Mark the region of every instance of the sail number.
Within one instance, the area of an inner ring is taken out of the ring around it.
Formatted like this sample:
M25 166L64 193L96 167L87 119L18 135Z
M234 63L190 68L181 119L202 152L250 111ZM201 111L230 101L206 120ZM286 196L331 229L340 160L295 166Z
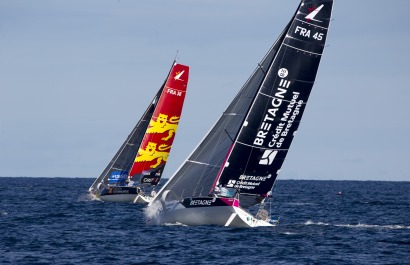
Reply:
M301 36L309 38L311 37L311 30L309 30L305 28L298 26L296 26L295 31L294 33L297 34L297 33ZM317 32L313 34L312 38L314 38L316 40L321 41L323 39L324 33L321 33Z

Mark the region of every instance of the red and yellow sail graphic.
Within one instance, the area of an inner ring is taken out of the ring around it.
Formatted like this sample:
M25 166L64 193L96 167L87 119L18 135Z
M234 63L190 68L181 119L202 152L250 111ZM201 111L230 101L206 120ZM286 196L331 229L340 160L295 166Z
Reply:
M139 149L133 165L128 176L135 179L140 177L142 183L148 183L156 185L161 177L163 170L167 161L180 119L188 82L189 71L189 67L181 64L174 64L166 81L164 89L160 97L153 115Z

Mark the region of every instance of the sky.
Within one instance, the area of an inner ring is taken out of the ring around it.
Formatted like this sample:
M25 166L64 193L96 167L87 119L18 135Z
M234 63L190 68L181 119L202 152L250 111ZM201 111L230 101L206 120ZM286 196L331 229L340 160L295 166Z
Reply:
M0 0L0 176L59 177L98 177L136 123L163 82L175 57L182 63L190 66L190 78L182 117L164 175L169 178L193 150L226 108L265 54L294 13L299 1L257 0L253 1L237 0L168 1L164 0ZM410 5L408 0L383 1L379 0L336 0L326 47L315 83L300 126L278 179L353 180L377 180L410 181L410 146L409 99L410 53L408 48L410 37L408 12Z

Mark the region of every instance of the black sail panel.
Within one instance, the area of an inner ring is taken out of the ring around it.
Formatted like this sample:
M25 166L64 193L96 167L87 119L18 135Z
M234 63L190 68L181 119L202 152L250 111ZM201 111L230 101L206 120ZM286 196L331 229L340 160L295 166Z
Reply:
M242 197L247 196L257 197L266 195L271 189L281 168L301 119L314 82L325 43L333 1L303 1L290 26L286 36L275 58L270 67L238 135L228 159L224 166L217 184L238 189ZM250 206L257 204L258 200L241 200L242 206ZM248 201L244 205L243 201Z

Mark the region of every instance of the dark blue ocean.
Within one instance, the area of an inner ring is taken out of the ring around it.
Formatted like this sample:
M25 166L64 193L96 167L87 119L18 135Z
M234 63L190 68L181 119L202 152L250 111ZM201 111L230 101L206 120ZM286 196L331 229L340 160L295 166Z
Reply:
M0 264L276 264L410 264L410 182L342 181L305 181L279 180L275 188L272 208L281 222L277 227L244 229L209 226L194 227L180 226L151 226L145 224L142 212L143 206L130 204L108 203L88 199L87 190L94 180L83 178L2 178L0 180Z

